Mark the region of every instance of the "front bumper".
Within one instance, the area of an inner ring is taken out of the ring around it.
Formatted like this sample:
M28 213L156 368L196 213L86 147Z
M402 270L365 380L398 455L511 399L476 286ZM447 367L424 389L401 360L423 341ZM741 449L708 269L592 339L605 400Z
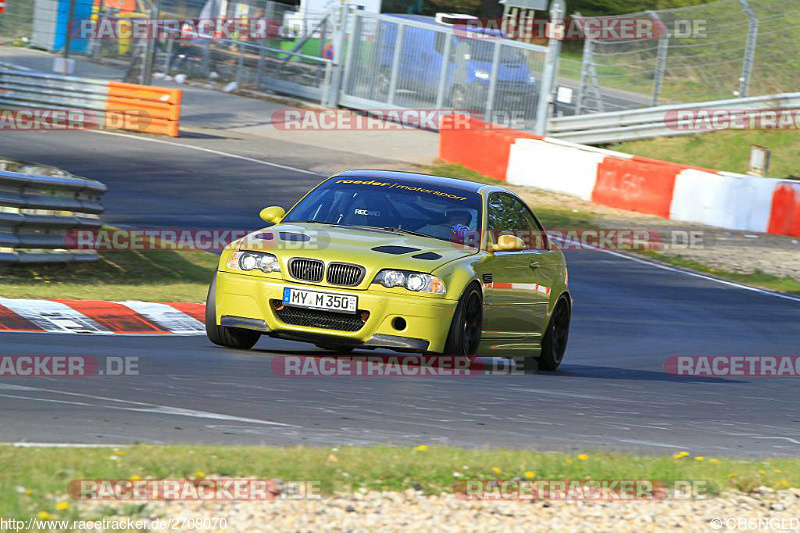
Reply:
M256 330L277 337L313 343L371 348L388 348L403 351L443 353L457 301L366 290L354 290L298 283L291 281L222 272L218 272L216 284L216 324ZM272 301L281 301L284 287L292 287L358 296L358 311L369 311L369 317L357 331L349 331L304 325L290 324L280 319ZM402 318L405 322L405 328L397 329L396 318Z

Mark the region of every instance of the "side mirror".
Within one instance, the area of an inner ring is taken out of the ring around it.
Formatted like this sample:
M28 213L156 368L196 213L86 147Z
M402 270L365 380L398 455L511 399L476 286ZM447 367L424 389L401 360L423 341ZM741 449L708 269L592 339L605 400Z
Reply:
M260 218L267 222L275 224L279 223L286 214L285 209L279 206L273 206L262 209L259 214Z
M500 235L496 243L489 245L489 251L493 252L504 251L523 250L526 246L525 242L519 237L512 235Z

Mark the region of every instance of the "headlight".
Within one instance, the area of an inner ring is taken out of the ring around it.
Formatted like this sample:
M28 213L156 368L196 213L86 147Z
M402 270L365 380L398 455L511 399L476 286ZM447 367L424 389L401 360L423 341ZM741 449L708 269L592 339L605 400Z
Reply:
M374 278L373 283L379 284L389 288L401 286L410 291L417 292L422 292L434 294L444 294L446 290L444 282L439 278L430 274L400 270L383 270Z
M280 272L280 265L276 257L271 254L255 252L234 252L229 258L227 264L227 268L234 270L253 271L251 270L259 269L266 273Z
M490 79L489 78L489 72L479 70L475 72L475 77L479 79L486 80Z

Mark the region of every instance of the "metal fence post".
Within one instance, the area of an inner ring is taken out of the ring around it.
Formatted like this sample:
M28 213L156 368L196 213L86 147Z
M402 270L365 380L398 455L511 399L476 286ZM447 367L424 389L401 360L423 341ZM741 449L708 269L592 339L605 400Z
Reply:
M444 33L445 37L445 44L443 52L443 59L437 88L437 92L435 104L435 109L441 110L444 104L444 97L451 51L453 37L448 33Z
M758 26L759 22L757 17L750 7L747 0L738 0L742 9L750 19L750 23L746 45L739 94L743 98L748 96L749 92L758 33Z
M152 82L152 73L155 51L155 42L158 31L154 31L146 37L147 40L144 47L144 53L141 76L141 84L146 85L150 85ZM156 1L151 10L151 18L157 21L160 16L161 0L156 0Z
M497 81L497 73L499 69L501 46L499 41L495 40L494 44L491 69L489 77L489 84L485 113L485 119L489 122L493 122L494 103Z
M546 56L536 117L535 133L542 135L546 134L549 116L553 90L555 84L561 45L561 39L551 37L549 41L547 54ZM553 0L551 5L550 12L551 21L562 21L564 16L566 7L564 0Z
M657 52L656 70L655 72L653 93L651 106L657 106L663 83L663 78L665 71L669 46L669 34L666 30L666 26L664 26L664 36L659 40ZM648 14L659 23L663 25L662 21L656 12L648 10Z
M328 61L325 65L325 70L323 83L322 88L321 105L326 109L328 103L332 98L330 94L332 88L331 86L331 82L333 67L333 61Z
M238 45L239 52L237 64L237 68L236 79L237 88L241 88L242 84L243 76L244 58L245 54L245 46L243 42L239 42Z
M356 49L360 54L360 43L362 24L362 18L357 11L352 12L353 22L348 48L344 63L344 71L341 91L346 94L350 92L350 86L352 71Z
M166 37L166 44L164 64L164 71L165 75L168 75L170 71L170 66L173 50L174 44L174 40L171 35L167 34Z
M255 84L258 89L262 84L266 60L266 51L265 47L269 45L267 37L262 41L262 45L259 49L259 57L256 72ZM270 0L266 0L264 12L268 27L267 28L267 36L269 36L269 32L272 26L272 22L274 14L274 3Z
M331 79L331 84L329 90L327 107L334 108L338 106L339 96L343 72L342 71L344 62L340 59L344 56L343 52L346 35L349 11L349 7L347 3L342 3L336 11L335 31L333 49L333 69Z
M396 39L395 46L393 53L392 68L390 76L390 81L387 100L387 104L392 105L394 104L394 98L396 90L398 74L399 74L401 53L403 42L405 25L397 23Z

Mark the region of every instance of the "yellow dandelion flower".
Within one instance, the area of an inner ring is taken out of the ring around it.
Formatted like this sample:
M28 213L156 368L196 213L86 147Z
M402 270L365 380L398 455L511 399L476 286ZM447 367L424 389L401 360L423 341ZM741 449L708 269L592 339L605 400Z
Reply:
M524 471L524 476L529 479L532 479L536 477L536 473L532 471L526 471L525 473Z
M24 494L29 496L32 495L33 492L32 489L26 489L24 492Z
M758 474L761 475L765 475L766 472L763 470L758 470Z
M710 461L710 462L714 464L718 464L719 462L719 460L715 458L711 458Z
M496 474L500 474L502 471L502 469L496 466L491 468L491 471Z
M124 454L124 452L120 450L114 450L113 453L114 456L123 456Z
M60 511L64 511L69 509L70 508L70 504L69 503L65 501L61 501L56 505L56 509Z
M130 478L131 481L138 481L142 479L143 478L139 475L135 475L137 474L133 475Z
M686 457L690 455L690 453L686 451L681 451L677 453L673 456L680 459L681 458Z
M695 461L699 461L700 462L705 461L705 457L701 456L698 456L694 458Z
M580 454L577 456L578 460L584 461L588 460L588 455L584 454Z
M40 511L37 515L37 517L41 520L50 520L52 519L52 515L45 511Z
M782 473L782 471L781 470L776 468L775 470L774 468L774 473Z
M415 447L414 450L419 451L428 451L429 449L429 447L428 446L423 444Z
M194 478L199 479L205 478L205 472L203 471L196 471L194 474Z
M732 478L736 477L736 473L732 472L730 472L729 474L728 472L728 477L731 478Z

